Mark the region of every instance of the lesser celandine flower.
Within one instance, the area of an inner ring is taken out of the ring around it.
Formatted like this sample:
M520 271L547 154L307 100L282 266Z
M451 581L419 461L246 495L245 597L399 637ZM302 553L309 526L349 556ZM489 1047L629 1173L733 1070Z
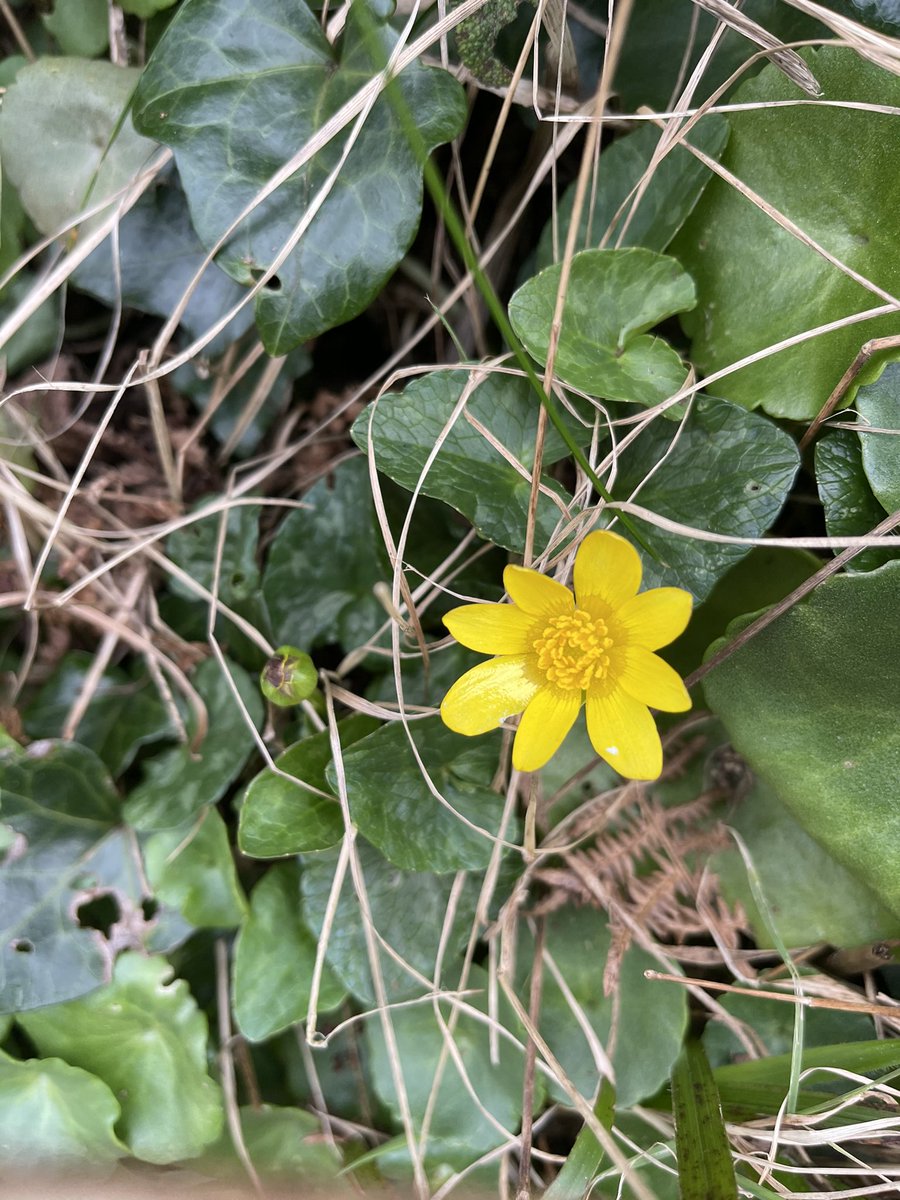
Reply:
M512 604L468 604L451 610L443 619L454 638L468 648L497 656L468 670L449 690L440 709L445 725L460 734L477 735L495 728L507 717L522 713L513 748L513 766L520 771L538 770L557 751L584 703L589 736L596 752L627 779L656 779L662 770L662 748L650 707L674 713L689 709L691 701L679 675L653 652L674 640L685 628L691 615L691 594L673 586L639 593L642 569L639 555L628 541L609 531L598 531L583 538L574 562L574 591L532 569L509 565L504 572L504 584Z

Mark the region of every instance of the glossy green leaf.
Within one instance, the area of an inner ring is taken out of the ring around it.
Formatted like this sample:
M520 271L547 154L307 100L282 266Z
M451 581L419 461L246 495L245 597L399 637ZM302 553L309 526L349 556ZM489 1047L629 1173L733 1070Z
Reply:
M326 779L326 769L332 757L329 732L325 730L294 744L275 760L277 768L301 782L294 783L268 768L263 769L248 785L241 804L238 843L243 853L258 858L269 858L325 849L336 844L344 834L344 823L339 804ZM377 728L377 721L356 714L339 724L341 745L348 747Z
M622 959L615 996L604 996L603 973L610 946L609 917L593 908L561 910L547 919L545 948L601 1044L607 1043L615 1007L617 1031L613 1048L617 1106L626 1109L655 1092L665 1083L682 1044L687 1021L687 1008L683 989L658 986L645 980L643 972L655 964L650 955L632 945ZM589 1043L553 973L545 963L539 1029L579 1093L588 1096L594 1095L601 1079ZM520 944L519 963L530 967L531 954ZM554 1084L553 1094L565 1104L567 1095Z
M704 685L708 702L724 723L734 745L815 840L879 897L894 914L900 917L900 869L896 838L896 781L900 774L900 705L896 682L900 674L900 644L896 636L896 613L900 604L900 563L894 561L871 573L831 578L802 603L787 612L708 675ZM729 627L732 638L746 621Z
M299 873L295 863L273 865L252 891L250 912L238 936L235 948L233 989L235 1017L241 1031L250 1041L262 1041L293 1024L306 1020L316 954L316 940L302 920ZM318 1011L325 1012L338 1006L346 996L346 991L327 967L320 985Z
M587 250L573 256L555 365L556 373L565 381L599 398L653 405L678 392L688 373L678 354L663 340L645 332L671 315L693 307L696 302L694 283L674 259L637 247L620 250ZM559 265L549 267L521 286L510 301L509 316L514 329L532 355L543 364L546 360L561 273Z
M135 677L121 668L111 667L105 671L95 689L94 696L76 730L77 741L91 750L104 762L113 777L118 777L131 763L140 748L172 734L171 720L152 682L145 676ZM29 736L36 739L60 736L67 716L85 686L94 660L92 655L79 651L72 651L64 657L24 713L25 728Z
M859 436L862 447L862 462L865 473L874 495L885 510L892 513L900 509L900 363L889 363L876 382L861 388L856 395L855 405L862 421L872 427L873 432L860 432ZM886 432L874 432L877 428Z
M316 1116L301 1109L265 1104L255 1108L249 1106L238 1109L243 1141L255 1170L265 1182L282 1179L296 1183L299 1177L304 1181L304 1190L314 1183L333 1184L341 1166L340 1154L322 1138L322 1125ZM246 1178L245 1169L236 1152L230 1133L226 1132L191 1167L204 1175L238 1179L243 1184Z
M145 166L154 149L154 143L136 134L128 117L116 128L141 72L104 62L70 58L45 57L21 69L5 97L0 118L0 146L5 171L17 188L25 210L43 234L52 234L87 206L112 197ZM102 213L81 225L81 234L104 219Z
M808 104L756 108L731 114L732 133L721 163L845 264L894 295L900 288L900 251L890 223L884 220L885 197L895 194L900 178L889 117L859 108ZM693 339L693 357L700 373L710 373L793 335L883 302L779 226L719 178L710 184L672 248L697 281L698 308L682 322ZM814 417L866 339L897 332L893 316L847 326L781 352L716 382L716 391L726 399L779 416L805 420ZM829 101L900 105L900 79L842 46L802 52ZM734 101L746 104L797 101L802 93L773 65L735 92ZM772 153L772 146L790 147L790 153Z
M672 424L655 420L620 457L615 494L626 497L637 491L636 502L654 513L689 526L723 535L760 538L776 519L792 484L800 460L793 439L770 421L715 399L700 399L677 438ZM656 559L645 558L644 587L676 585L691 591L699 602L705 599L720 576L748 553L749 547L719 544L673 534L633 518Z
M218 562L218 597L231 607L251 599L260 585L260 573L257 558L258 548L260 507L256 505L241 505L230 509L225 517L219 513L192 522L171 534L166 542L166 553L182 570L208 590L212 590L216 577L216 566ZM190 599L197 599L197 593L186 583L173 576L171 587L173 591Z
M320 642L338 641L348 650L367 640L388 617L371 591L376 583L389 580L391 575L371 501L367 467L362 458L344 462L333 472L332 481L322 480L304 496L305 507L291 513L284 521L272 543L263 580L263 590L278 642L287 642L309 648Z
M738 1192L731 1152L725 1129L717 1088L704 1048L699 1041L688 1039L672 1073L672 1086L680 1192L682 1200L737 1200Z
M468 518L482 537L516 552L523 549L531 484L468 418L467 414L485 428L526 471L533 465L539 410L528 382L517 377L491 373L479 384L448 432L444 432L471 377L467 371L435 372L410 383L403 393L389 393L363 411L350 432L360 448L367 449L371 440L377 468L410 492L421 483L423 493L445 502ZM561 512L548 496L539 499L536 528L538 541L548 539ZM568 452L559 435L551 428L545 445L544 464L550 465ZM439 442L441 448L423 476L427 463ZM550 479L549 487L561 491Z
M900 917L885 908L863 878L852 874L821 845L808 821L805 830L767 784L759 779L735 810L722 815L743 838L770 910L769 918L786 946L798 946L827 943L839 946L853 946L867 941L900 936ZM724 896L732 903L740 903L746 911L758 945L772 947L772 935L766 920L761 916L754 901L742 857L735 846L714 855L710 865L720 879Z
M101 55L109 45L109 13L106 0L52 0L51 12L42 12L41 19L44 26L57 42L63 54L91 58Z
M23 1170L26 1155L28 1170L39 1174L47 1170L88 1169L93 1173L127 1154L128 1150L116 1136L114 1127L119 1118L120 1108L110 1088L95 1076L55 1058L19 1061L0 1053L0 1159L6 1172Z
M846 430L835 430L820 440L815 447L816 484L823 506L828 535L837 537L860 536L870 533L887 515L873 494L864 470L860 440L856 434ZM850 572L874 570L897 555L890 549L873 548L863 551L848 562L845 569Z
M125 815L130 824L143 831L156 831L180 826L197 814L203 806L215 804L222 797L241 769L254 748L253 736L217 661L207 659L193 674L192 683L207 707L208 731L195 755L188 745L179 745L148 760L144 766L143 779L131 792L125 804ZM228 668L247 713L257 727L262 723L263 706L256 682L232 662Z
M246 903L237 876L224 820L215 809L209 808L182 826L152 834L145 842L143 848L147 876L156 896L165 903L176 909L195 927L230 927L240 924L246 912Z
M664 251L693 208L711 177L710 170L681 145L676 145L656 166L638 202L634 205L630 195L642 180L662 133L652 125L646 123L627 136L616 139L602 153L593 207L585 205L580 222L576 250L598 245L603 240L608 247L640 246L658 252ZM555 237L557 250L554 254L554 222L547 222L538 244L536 264L539 271L559 259L570 225L576 184L572 183L561 198L556 216ZM700 121L686 139L713 159L719 157L728 139L729 126L723 118L713 115Z
M117 959L113 982L83 999L22 1015L19 1021L42 1055L56 1056L93 1074L107 1084L121 1104L122 1117L117 1130L135 1157L160 1164L194 1156L218 1137L224 1116L218 1087L207 1073L207 1023L183 980L170 981L172 970L164 960L127 953Z
M374 927L382 939L416 971L428 978L434 973L438 947L453 884L453 877L403 871L386 861L377 850L360 838L356 842ZM365 934L359 902L349 872L345 878L328 943L328 963L352 993L368 1004L375 1001ZM320 934L337 863L337 852L333 850L305 858L301 878L304 919L317 938ZM467 941L479 887L476 879L468 879L463 889L444 951L444 963L451 961ZM380 962L388 997L392 1000L421 994L425 986L393 958L380 951Z
M472 1100L472 1094L464 1083L455 1059L444 1051L445 1037L431 1004L393 1010L391 1017L414 1128L420 1131L443 1051L446 1059L440 1084L432 1109L426 1157L465 1166L504 1141L504 1129L514 1138L521 1118L523 1057L521 1050L501 1035L497 1040L497 1059L492 1058L489 1024L461 1013L451 1034L472 1090L500 1128L486 1118ZM366 1037L372 1053L373 1081L377 1093L399 1126L400 1114L386 1046L377 1013L367 1020ZM488 973L474 966L469 975L468 986L479 991L466 997L467 1004L482 1012L487 1012ZM452 1010L448 1004L440 1005L444 1021L448 1020ZM501 1009L501 1018L511 1025L510 1016Z
M263 22L253 0L193 0L180 9L157 46L135 95L135 121L142 132L172 146L200 240L210 248L271 178L387 61L397 35L370 10L351 9L337 49L328 42L316 14L299 0L270 0ZM256 300L257 323L268 352L279 355L365 309L408 249L419 222L422 192L421 170L386 96L372 108L325 201L302 240L278 268L277 276ZM219 262L239 282L250 285L267 268L318 195L347 145L346 133L333 140L254 211L221 252ZM398 85L429 149L457 135L466 113L462 90L446 72L413 64L400 76Z
M399 721L385 725L351 747L344 755L343 766L352 819L361 832L391 863L408 871L447 872L488 867L506 799L490 786L498 769L499 737L470 739L453 733L437 717L409 724L409 735ZM337 787L333 765L327 773L332 788ZM443 798L443 803L432 793L434 788ZM430 787L419 759L432 783ZM410 746L410 735L419 757Z

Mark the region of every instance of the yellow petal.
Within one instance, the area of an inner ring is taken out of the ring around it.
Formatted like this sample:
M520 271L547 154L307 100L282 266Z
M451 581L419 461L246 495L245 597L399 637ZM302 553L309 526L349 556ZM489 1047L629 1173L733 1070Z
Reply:
M589 534L582 542L577 552L574 567L574 588L579 607L589 607L591 598L598 598L614 610L636 595L640 586L642 570L640 557L632 545L619 535L604 530Z
M617 616L625 630L630 644L644 647L649 650L655 650L670 643L684 631L690 619L693 600L690 593L678 588L668 587L652 589L630 599L619 610Z
M513 747L512 761L514 768L520 771L532 771L544 766L557 750L574 723L582 704L582 693L577 690L565 690L545 685L533 698L526 709L518 727Z
M524 654L529 651L534 638L529 636L535 624L535 619L511 604L473 604L454 608L443 617L443 622L454 638L463 645L473 650L496 655L509 655Z
M510 565L505 568L503 577L505 589L516 606L531 615L544 617L558 615L574 611L574 597L569 589L552 579L532 569Z
M587 726L591 742L598 754L627 779L656 779L662 770L662 747L656 726L646 706L631 697L620 688L605 697L588 695L586 703Z
M691 707L691 700L682 680L675 670L655 654L639 646L628 646L623 653L624 666L617 682L632 698L650 707L669 712L683 712Z
M482 734L495 728L507 717L522 712L540 688L544 680L535 673L529 656L521 655L495 658L473 667L456 681L445 696L440 709L442 720L453 731L467 735Z

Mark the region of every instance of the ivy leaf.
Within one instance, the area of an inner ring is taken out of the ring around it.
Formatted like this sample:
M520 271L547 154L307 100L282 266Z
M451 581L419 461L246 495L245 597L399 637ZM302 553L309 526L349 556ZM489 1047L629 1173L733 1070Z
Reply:
M153 834L146 841L143 848L147 877L159 899L179 912L194 927L231 927L240 924L246 912L246 903L239 883L224 821L214 808L206 808L198 819L193 819L185 825Z
M21 1171L23 1147L28 1147L28 1168L40 1174L48 1170L96 1170L128 1154L128 1148L119 1141L113 1129L121 1113L116 1098L104 1082L87 1072L55 1058L20 1061L0 1053L0 1158L6 1171Z
M616 491L619 496L629 496L637 490L636 502L650 511L684 524L723 535L758 538L774 523L792 485L800 459L793 439L768 419L715 399L700 399L676 438L672 425L655 420L621 456ZM632 516L656 559L645 558L645 587L677 585L692 592L699 603L707 597L716 581L749 551L749 547L712 543L672 534Z
M900 188L900 168L894 150L893 131L883 115L854 105L900 105L900 79L844 47L827 47L802 53L828 100L842 102L843 107L787 103L801 98L798 89L773 65L735 91L733 100L753 107L729 115L732 131L722 164L845 264L895 296L900 288L900 253L891 222L884 219L885 199ZM790 336L880 304L881 300L775 223L725 181L716 178L707 189L672 248L696 280L699 305L682 323L693 340L693 358L700 373L709 374ZM806 420L814 417L865 340L897 332L895 318L890 315L838 329L780 352L717 382L717 390L725 399L781 417ZM774 145L792 147L789 155L772 154Z
M250 0L194 0L180 8L157 46L136 90L134 112L138 129L172 146L199 237L209 250L269 180L387 61L397 37L383 18L351 8L338 50L327 41L317 15L300 0L270 0L262 20L258 5ZM325 201L308 230L256 301L257 324L268 353L279 355L366 309L411 244L421 215L422 174L388 98L382 96L371 111ZM319 193L347 145L347 133L334 139L245 219L219 256L220 265L238 282L249 285L261 276ZM462 90L447 72L414 64L399 77L398 86L429 150L457 135L466 114Z
M896 838L896 780L900 775L900 711L896 682L900 674L900 644L896 636L894 617L900 603L900 562L891 562L876 571L832 578L717 667L703 682L707 700L723 721L736 748L810 834L827 852L874 892L884 906L900 917L900 869ZM732 638L749 618L728 627Z
M688 373L678 354L664 341L645 332L668 317L696 305L694 284L675 259L638 247L620 250L587 250L573 256L555 365L559 377L594 396L651 406L678 392ZM512 325L531 355L545 364L562 268L557 264L547 268L521 286L510 301L509 314Z
M360 838L356 842L375 930L413 970L427 977L433 976L439 945L434 933L443 927L454 877L402 871L385 860L376 849ZM358 899L348 873L343 886L329 938L328 963L350 991L367 1004L375 1000L368 958L366 936ZM334 850L304 858L301 882L304 920L318 939L321 932L338 856ZM468 879L458 900L455 918L444 948L445 963L460 951L467 940L478 892L476 880ZM380 958L386 992L391 1000L421 994L424 986L396 961L382 952Z
M351 814L360 831L393 864L409 871L441 873L488 867L504 806L504 798L490 786L497 769L499 744L498 738L468 739L449 731L437 717L409 725L410 734L434 788L443 796L446 805L437 799L426 782L405 730L398 722L385 725L351 747L344 755L343 765ZM326 772L332 787L336 787L334 766ZM463 823L462 817L481 829L481 833Z
M196 669L192 681L207 708L209 729L196 755L185 745L180 745L146 761L143 780L132 791L124 806L126 820L136 828L147 832L173 828L182 825L196 815L203 806L217 803L239 773L254 747L253 738L218 664L208 659ZM258 728L262 721L263 705L256 683L239 667L232 663L229 669L247 713Z
M301 918L299 872L295 863L274 865L255 887L251 896L251 909L236 941L233 982L235 1017L241 1031L250 1041L262 1041L293 1024L303 1022L307 1016L317 943ZM327 967L320 984L319 1011L324 1012L337 1007L345 998L346 990Z
M325 849L339 842L344 832L344 824L337 797L331 792L326 777L326 769L332 758L329 732L325 730L295 743L274 761L279 770L295 777L298 782L294 783L267 767L248 784L241 806L238 839L241 852L257 858L269 858ZM377 720L356 714L339 724L341 745L347 747L377 728Z
M424 494L441 500L468 518L482 537L516 552L523 549L531 485L525 473L533 466L539 410L528 382L513 376L491 373L480 383L448 433L443 432L470 378L469 371L434 372L411 383L404 392L385 395L361 413L350 431L355 442L366 451L371 441L376 467L410 492L417 486L438 441L441 447L420 484ZM540 496L536 529L539 542L548 540L561 512L548 496ZM543 461L548 465L563 457L568 451L555 430L549 430ZM484 427L524 469L522 473L467 419L467 415ZM558 485L548 479L548 485L568 500Z
M218 1136L224 1119L219 1089L207 1072L207 1023L183 980L171 981L172 969L164 960L127 953L118 958L112 983L85 998L20 1015L19 1022L43 1056L56 1056L99 1077L119 1099L122 1111L119 1133L133 1155L148 1162L167 1163L197 1155Z
M824 508L825 521L828 534L835 537L859 536L867 534L888 515L874 495L865 474L860 439L857 435L847 430L835 430L818 441L815 450L815 469L817 489ZM845 569L849 572L873 570L896 557L896 552L888 548L873 548L862 551L848 562Z
M139 70L75 58L45 57L21 69L5 96L0 119L0 148L5 172L17 188L25 210L43 234L54 234L86 206L111 197L143 168L156 146L136 133L128 116L118 125L140 74ZM80 225L81 235L104 219L103 212Z
M628 136L618 138L603 150L598 187L593 205L583 207L576 246L582 248L598 244L602 237L610 247L641 246L652 251L663 252L688 216L712 176L711 170L681 145L674 146L655 168L636 206L629 199L645 174L662 135L660 130L648 124ZM719 158L731 132L725 119L714 114L704 118L691 130L687 140L710 157ZM576 186L573 182L560 199L555 223L557 248L564 246L570 225ZM560 253L554 254L554 222L549 221L543 230L538 245L536 262L538 271L558 260Z
M900 363L888 363L876 382L859 389L855 402L860 418L874 429L881 429L887 432L859 432L862 449L862 465L874 495L885 510L891 513L900 509Z

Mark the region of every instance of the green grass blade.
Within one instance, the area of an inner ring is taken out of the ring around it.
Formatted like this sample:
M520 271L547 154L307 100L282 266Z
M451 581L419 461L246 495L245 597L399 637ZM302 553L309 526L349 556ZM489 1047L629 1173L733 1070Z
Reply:
M676 1063L672 1077L673 1107L676 1131L676 1148L681 1196L683 1200L737 1200L737 1187L731 1154L726 1134L716 1085L704 1048L699 1041L689 1039Z

